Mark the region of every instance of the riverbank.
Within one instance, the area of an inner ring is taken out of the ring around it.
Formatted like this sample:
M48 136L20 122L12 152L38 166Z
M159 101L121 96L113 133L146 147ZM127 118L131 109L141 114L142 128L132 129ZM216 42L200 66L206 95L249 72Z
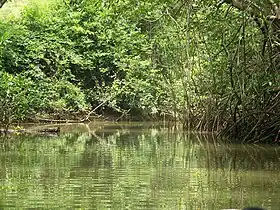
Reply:
M25 121L20 121L9 124L0 124L0 134L17 134L48 133L60 133L60 127L69 124L78 124L99 123L106 124L111 123L116 125L128 122L135 123L143 121L143 119L148 123L157 125L159 123L165 126L169 129L181 130L187 132L193 132L199 134L203 134L212 135L216 137L221 137L232 143L263 143L280 144L280 132L276 129L266 129L269 127L262 127L261 125L255 126L256 131L252 130L248 131L248 127L247 129L240 127L237 129L233 129L236 125L232 125L231 130L228 129L228 124L224 127L215 127L215 129L207 127L201 128L201 126L190 126L185 122L180 121L175 118L167 118L164 116L158 116L150 117L145 119L143 117L140 119L136 117L132 117L128 115L99 115L91 111L92 112L85 112L82 114L67 114L57 115L59 114L39 115L38 113L37 117L29 118ZM44 126L39 129L32 130L30 131L23 128L27 125L35 125ZM255 131L256 132L260 132L256 130L258 129L263 130L259 136L253 135ZM22 128L21 125L25 125Z
M280 76L279 72L280 62L279 54L277 20L269 21L263 18L269 15L250 14L237 7L229 11L226 5L228 1L221 5L206 1L189 2L182 4L178 1L159 2L153 1L118 1L108 5L102 1L89 0L85 1L72 1L52 0L48 1L30 0L21 14L6 16L0 22L0 108L0 123L7 127L13 123L28 122L82 122L91 121L91 117L116 121L127 120L160 120L171 121L181 125L187 130L216 133L238 142L279 142L280 120ZM272 5L265 3L258 6L265 12L274 10L265 10ZM255 23L266 23L267 33L263 34L263 25Z

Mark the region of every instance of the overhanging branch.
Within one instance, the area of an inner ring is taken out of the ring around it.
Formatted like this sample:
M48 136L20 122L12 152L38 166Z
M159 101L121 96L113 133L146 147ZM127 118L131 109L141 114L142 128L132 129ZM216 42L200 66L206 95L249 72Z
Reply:
M0 8L2 8L2 6L8 1L6 0L0 0Z
M247 0L223 0L220 2L230 4L234 7L240 10L245 11L246 11L255 17L259 17L260 19L260 16L264 17L268 20L279 20L280 22L280 3L275 3L275 1L273 0L253 0L255 1Z

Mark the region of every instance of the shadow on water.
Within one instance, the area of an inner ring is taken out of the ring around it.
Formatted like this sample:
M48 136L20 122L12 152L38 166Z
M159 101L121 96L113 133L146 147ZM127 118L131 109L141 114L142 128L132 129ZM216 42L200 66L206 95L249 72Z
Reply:
M0 139L0 208L55 208L128 209L215 209L238 208L245 206L263 206L269 209L277 209L280 204L279 198L280 194L279 157L280 149L269 145L239 145L229 144L215 139L210 135L199 135L192 133L179 132L159 124L144 123L140 124L123 124L98 123L87 125L82 124L62 126L60 136L55 137L33 136L11 136Z

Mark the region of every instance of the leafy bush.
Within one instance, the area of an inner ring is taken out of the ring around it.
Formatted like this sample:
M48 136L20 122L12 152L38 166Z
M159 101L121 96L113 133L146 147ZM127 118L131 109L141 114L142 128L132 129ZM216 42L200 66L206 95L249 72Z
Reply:
M14 76L8 73L4 72L0 72L0 115L1 117L0 122L6 124L10 124L14 120L23 120L27 114L35 110L32 102L33 102L32 98L37 98L36 93L33 88L34 83L30 79L20 76Z
M0 114L1 116L0 123L5 124L9 124L14 121L21 121L38 113L43 112L51 113L56 112L69 112L86 110L88 106L85 101L85 97L80 89L67 81L53 81L38 72L32 76L29 71L23 74L13 75L2 71L0 74Z
M79 3L50 4L42 4L34 0L24 11L21 18L18 22L8 23L2 23L2 27L10 32L3 43L1 51L0 63L4 71L15 75L19 73L23 74L40 86L40 97L45 103L36 103L37 109L53 111L70 111L83 109L87 106L83 95L78 93L82 89L86 94L87 102L94 107L107 100L103 105L118 111L136 109L144 113L157 110L155 99L160 92L158 88L161 74L154 68L149 55L151 47L147 34L142 33L133 14L125 14L126 10L120 11L121 7L131 6L129 1L120 3L112 7L105 7L94 1L88 1L83 4L83 11ZM138 12L135 16L142 15Z

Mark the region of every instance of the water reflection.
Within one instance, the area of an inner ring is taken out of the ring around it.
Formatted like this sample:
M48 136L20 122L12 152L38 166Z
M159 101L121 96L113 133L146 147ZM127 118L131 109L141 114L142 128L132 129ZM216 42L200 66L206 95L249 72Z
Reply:
M111 124L102 123L89 125L70 125L62 127L62 135L55 137L33 136L20 136L8 137L0 139L0 208L50 208L129 209L213 209L236 208L244 206L263 206L269 209L278 209L280 192L279 161L279 148L263 145L238 145L226 144L221 141L213 140L211 136L200 136L189 133L175 132L158 124Z

